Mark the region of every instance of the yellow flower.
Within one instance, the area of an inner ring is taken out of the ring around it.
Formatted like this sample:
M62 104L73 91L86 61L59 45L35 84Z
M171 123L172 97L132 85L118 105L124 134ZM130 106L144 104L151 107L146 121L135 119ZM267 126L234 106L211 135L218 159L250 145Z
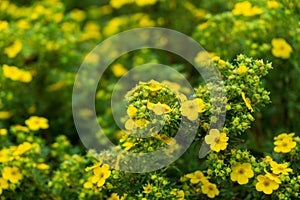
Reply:
M238 74L243 74L247 72L247 67L243 65L238 68L237 69Z
M7 29L9 26L8 22L6 21L0 21L0 29L1 33L2 31Z
M29 142L25 142L21 144L17 147L17 148L15 152L14 151L13 156L19 156L30 150L32 147L32 146Z
M0 152L0 163L4 163L9 161L13 159L12 158L10 154L10 150L8 149L1 149Z
M142 192L147 194L150 193L152 191L152 187L148 182L148 185L147 186L143 186L144 191Z
M188 100L182 103L181 108L182 115L187 117L188 119L192 121L197 119L198 117L198 113L203 113L205 110L205 105L202 99L198 98L192 100Z
M288 168L288 163L278 164L276 162L272 162L274 163L271 163L271 169L273 173L277 175L278 174L288 175L289 172L293 172L294 171L290 168Z
M284 40L286 39L280 38L274 38L271 43L272 45L272 54L276 57L284 59L288 59L293 51L291 46Z
M237 15L252 16L258 15L263 13L263 11L262 9L255 6L252 7L251 3L248 1L243 1L245 2L240 2L235 4L234 9L232 11L233 15Z
M136 117L137 108L135 106L131 105L127 108L127 113L128 115L131 119L135 119Z
M250 99L245 97L245 93L243 92L240 94L242 95L242 99L243 99L245 103L247 108L252 112L254 111L251 105L251 103Z
M120 200L120 199L117 193L112 193L111 196L106 200Z
M4 136L7 135L8 131L6 130L8 129L2 128L0 130L0 135Z
M106 164L104 164L100 167L94 168L93 171L94 175L92 179L92 183L97 183L97 187L102 187L104 184L107 178L110 176L111 172L108 165Z
M179 190L177 193L176 199L179 200L184 200L184 198L185 194L183 190Z
M3 189L8 189L8 185L7 180L3 179L5 178L0 178L0 197L3 191Z
M7 46L4 50L4 53L8 55L9 58L12 58L16 57L17 54L22 50L22 46L23 46L21 41L18 39L16 39L12 45L8 47Z
M4 179L10 181L12 183L16 183L22 179L23 177L23 175L22 175L17 167L11 167L6 166L3 170L2 175Z
M149 81L148 85L145 85L144 88L151 91L156 91L160 90L163 86L162 84L156 81L152 80L150 81Z
M113 73L116 77L120 77L126 73L127 73L128 70L121 64L119 63L114 65L113 65L111 69Z
M48 123L48 119L41 117L35 116L31 116L29 119L25 120L25 124L27 125L30 130L36 131L40 129L48 129L49 127Z
M0 111L0 119L2 120L9 119L12 115L13 114L9 111Z
M273 0L268 0L267 3L267 7L270 9L275 9L280 7L280 5L277 1Z
M296 147L296 143L293 139L293 137L294 133L288 134L284 133L274 138L275 139L274 143L275 147L274 146L274 151L278 153L287 153L291 151L292 149Z
M218 129L211 129L209 133L209 135L205 136L205 142L210 145L210 148L214 151L219 152L221 150L225 150L228 144L227 142L229 138L227 137L225 133L220 133Z
M270 173L266 172L265 176L271 180L275 181L276 183L281 184L281 181L279 177L277 177L279 176L273 173Z
M265 193L266 194L270 194L274 191L272 190L277 190L279 188L279 184L267 177L262 175L259 175L257 178L258 182L256 184L256 189L257 191L261 191Z
M201 171L198 170L193 173L187 174L185 177L189 178L191 183L194 184L196 184L200 182L206 182L207 180L207 179Z
M253 173L252 167L250 163L239 163L232 168L232 173L231 171L230 177L232 181L237 181L240 185L247 184L249 180L250 177L251 179L254 175L254 171Z
M219 195L219 191L215 184L208 182L207 182L201 186L201 188L202 192L208 196L209 198L213 198L218 195Z
M159 102L156 104L154 104L150 102L147 103L147 108L151 110L157 115L161 115L166 113L170 113L172 110L168 105L164 104L162 104Z
M158 1L156 0L135 0L135 2L137 5L142 7L143 6L152 5L156 3Z
M20 69L14 66L9 66L5 64L4 63L2 70L3 68L3 75L8 78L9 78L14 81L19 81L27 83L31 81L32 80L32 76L30 72Z
M100 167L102 163L101 162L97 162L93 164L93 166L85 168L85 171L89 171L94 169Z

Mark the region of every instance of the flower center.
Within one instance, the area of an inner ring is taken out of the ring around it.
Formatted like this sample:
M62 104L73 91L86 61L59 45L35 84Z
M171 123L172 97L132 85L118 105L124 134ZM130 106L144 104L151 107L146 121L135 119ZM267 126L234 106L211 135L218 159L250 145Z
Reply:
M244 174L244 169L239 169L238 172L240 174Z
M267 187L270 185L270 182L268 181L264 181L263 184L266 188Z

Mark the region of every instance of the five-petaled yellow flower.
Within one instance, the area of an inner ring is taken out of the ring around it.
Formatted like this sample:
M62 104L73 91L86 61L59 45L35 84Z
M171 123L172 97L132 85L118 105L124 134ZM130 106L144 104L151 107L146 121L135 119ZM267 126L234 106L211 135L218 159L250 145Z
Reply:
M271 165L271 169L274 174L278 174L289 175L287 174L294 171L290 168L288 168L288 163L285 163L279 164L275 162L273 162L269 165Z
M274 38L271 43L272 45L272 54L276 57L284 59L288 59L290 56L293 50L289 43L287 43L285 39L281 38Z
M15 167L11 167L5 166L3 170L2 175L4 179L10 181L12 183L16 183L20 181L23 177L24 176L20 173L19 168Z
M194 184L196 184L200 182L204 182L208 181L207 179L201 171L198 170L193 173L187 174L186 173L185 177L189 178L191 183Z
M213 198L218 195L219 195L219 191L216 185L212 183L208 182L207 182L205 183L201 186L201 188L202 192L208 196L209 198Z
M258 182L256 184L256 189L257 191L261 191L265 193L266 194L272 194L273 190L277 190L279 188L279 184L273 180L272 180L266 176L260 175L257 178Z
M146 89L152 91L156 91L160 90L163 86L162 84L156 81L152 80L148 82L148 84L143 87Z
M205 110L205 104L203 100L199 98L196 98L196 99L184 101L181 106L181 111L183 116L187 117L188 119L192 121L197 119L198 117L198 113L203 113Z
M93 171L94 174L91 180L93 182L91 183L96 183L97 185L97 187L102 187L104 184L107 178L110 176L111 172L108 165L107 164L103 164L101 167L94 168Z
M12 45L8 47L7 46L4 50L4 53L8 55L7 56L10 58L12 58L16 57L17 54L21 51L23 46L21 41L18 39L16 39Z
M252 167L250 163L239 163L233 167L231 172L230 177L232 181L237 181L240 185L247 184L249 180L250 177L251 179L254 175L254 171L253 173Z
M274 146L274 151L278 153L287 153L291 151L292 149L296 147L296 143L293 139L294 133L288 134L284 133L274 138L275 139L274 143L275 147Z
M219 133L221 132L217 129L211 129L209 133L209 135L205 136L205 142L210 145L210 148L214 151L219 152L221 150L225 150L228 144L227 142L229 138L227 137L225 133Z
M45 117L31 116L30 118L25 121L25 123L28 127L31 130L36 131L42 129L47 129L49 128L48 119L44 118Z
M148 182L148 185L147 186L143 186L144 191L142 192L147 194L150 193L152 191L152 187Z

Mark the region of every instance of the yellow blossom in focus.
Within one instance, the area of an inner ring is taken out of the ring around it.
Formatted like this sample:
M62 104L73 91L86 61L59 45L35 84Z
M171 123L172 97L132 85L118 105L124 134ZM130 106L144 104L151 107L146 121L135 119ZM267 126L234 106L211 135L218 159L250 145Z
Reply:
M152 187L148 182L148 185L147 186L143 186L144 191L142 192L148 194L152 191Z
M247 72L247 67L243 65L237 68L237 73L239 74L243 74Z
M2 120L9 119L12 115L13 114L9 111L0 111L0 119Z
M111 69L113 73L116 77L120 77L124 75L128 71L122 64L118 63L118 64L113 65Z
M291 171L292 172L294 171L290 168L288 168L288 163L279 164L275 162L274 162L272 163L271 164L271 169L273 173L277 175L278 174L288 175Z
M93 166L85 168L85 171L89 171L101 166L102 163L101 162L97 162L93 164Z
M288 134L284 133L277 136L273 139L275 139L274 143L275 147L274 146L274 151L278 153L287 153L291 151L292 149L296 147L296 143L293 139L294 133Z
M36 131L42 129L47 129L49 128L48 119L44 118L45 117L31 116L29 119L25 120L25 124L27 125L30 130Z
M219 152L221 150L225 150L228 144L227 142L229 138L227 137L225 133L219 133L221 132L217 129L211 129L209 133L209 135L205 136L205 142L210 145L210 148L214 151Z
M7 21L0 21L0 30L1 32L7 29L8 29L9 25Z
M254 171L253 173L252 167L250 163L239 163L233 167L231 172L230 177L232 181L237 181L240 185L247 184L249 180L250 177L251 179L254 175Z
M152 5L156 3L158 1L156 0L135 0L135 2L137 5L142 7L143 6Z
M8 131L6 130L8 129L2 128L0 130L0 135L5 136L3 135L7 135Z
M7 46L4 50L4 52L9 58L13 58L16 57L17 54L21 51L23 46L21 41L18 39L16 39L12 45L8 47Z
M268 0L267 3L267 7L270 9L275 9L280 7L280 5L277 1L273 0Z
M151 91L156 91L160 90L163 86L162 84L156 81L152 80L150 82L149 80L149 85L145 85L144 88Z
M279 188L279 184L267 177L268 176L259 175L257 178L258 182L256 184L256 189L257 191L261 191L265 193L266 194L272 194L273 190L277 190Z
M265 176L271 180L277 182L275 183L281 184L281 181L279 177L277 176L279 175L275 175L277 174L267 172L265 175Z
M108 165L106 164L104 164L100 167L94 168L93 171L94 174L92 179L92 183L96 183L97 185L97 187L102 187L104 184L107 178L110 176L111 172Z
M251 103L250 99L245 97L245 93L243 92L240 94L242 95L242 99L243 99L245 103L247 108L252 112L254 111L251 105Z
M9 184L8 186L7 180L3 179L5 178L0 178L0 197L3 191L3 189L8 189Z
M188 178L189 178L191 183L194 184L198 184L196 183L202 182L202 183L207 181L207 179L201 171L198 170L193 173L191 173L184 176Z
M208 182L205 182L201 187L201 189L204 195L205 193L209 198L213 198L218 195L219 195L219 191L216 185L212 183Z
M120 200L120 198L117 193L112 193L111 196L106 200Z
M198 117L198 113L201 113L205 111L205 105L202 99L198 98L195 99L186 101L182 103L181 108L182 115L187 117L188 119L192 121L197 119Z
M271 43L272 45L272 54L276 57L284 59L288 59L293 51L292 48L289 43L287 43L285 39L281 38L274 38Z
M6 168L5 166L2 172L2 175L4 179L10 181L12 183L16 183L20 181L23 177L24 176L20 173L19 168L15 167L10 167L6 166Z

